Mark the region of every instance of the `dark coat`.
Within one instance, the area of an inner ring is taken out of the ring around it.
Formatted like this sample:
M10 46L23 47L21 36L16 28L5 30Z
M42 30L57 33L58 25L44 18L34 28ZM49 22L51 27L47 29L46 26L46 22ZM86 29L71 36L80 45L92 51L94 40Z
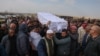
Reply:
M82 49L84 50L85 49L87 44L87 40L89 35L90 34L86 33L83 38L82 43Z
M69 36L66 37L61 39L59 39L55 37L54 38L55 44L57 45L56 50L56 56L69 56L70 54L70 50L71 40Z
M37 48L38 50L38 56L48 56L47 50L46 43L44 39L41 39L39 43Z
M2 48L4 47L0 45L0 56L7 56L4 48Z
M74 50L77 48L78 43L77 39L78 41L78 33L72 34L70 32L71 42L71 49Z
M69 34L71 38L71 56L75 56L76 55L76 51L78 46L78 33L73 33L75 34L71 33Z
M2 39L6 34L8 33L3 30L0 30L0 43Z
M29 37L27 33L28 32L27 29L27 25L25 24L21 24L19 27L19 31L17 35L17 39L18 41L17 42L18 46L17 44L18 49L18 53L21 55L25 55L29 53L29 46L30 48L29 41Z
M17 41L17 45L18 53L23 56L24 55L28 54L29 52L29 37L25 34L22 32L18 32Z
M84 52L85 56L100 56L100 36L99 36L95 39L93 39L90 37L87 43L87 45Z
M38 50L38 55L41 56L49 56L47 54L47 50L46 46L45 41L44 39L41 39L39 43L37 48Z

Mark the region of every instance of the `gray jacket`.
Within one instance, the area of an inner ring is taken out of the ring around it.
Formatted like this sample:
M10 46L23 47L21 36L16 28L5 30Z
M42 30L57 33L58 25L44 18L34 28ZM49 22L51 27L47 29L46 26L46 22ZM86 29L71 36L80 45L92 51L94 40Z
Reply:
M70 47L71 41L70 37L69 37L62 39L58 39L55 37L54 39L55 43L57 46L56 52L57 56L68 56L70 53Z

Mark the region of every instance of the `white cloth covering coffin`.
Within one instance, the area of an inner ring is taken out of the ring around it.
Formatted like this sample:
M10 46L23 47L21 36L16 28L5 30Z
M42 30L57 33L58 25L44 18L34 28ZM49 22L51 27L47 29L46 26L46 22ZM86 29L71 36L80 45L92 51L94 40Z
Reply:
M67 21L52 14L43 12L41 12L37 13L37 15L38 19L42 25L46 24L50 21L51 22L49 26L48 25L49 29L50 29L54 31L55 32L61 32L63 28L64 29L67 29L68 23Z

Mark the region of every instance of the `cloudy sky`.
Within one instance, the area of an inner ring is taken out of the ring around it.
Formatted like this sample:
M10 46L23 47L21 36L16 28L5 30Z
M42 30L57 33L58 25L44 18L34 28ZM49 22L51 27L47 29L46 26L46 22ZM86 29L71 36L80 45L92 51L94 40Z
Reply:
M0 0L0 12L6 12L4 11L13 12L30 13L43 12L49 12L60 15L76 16L83 16L96 18L100 18L100 0Z

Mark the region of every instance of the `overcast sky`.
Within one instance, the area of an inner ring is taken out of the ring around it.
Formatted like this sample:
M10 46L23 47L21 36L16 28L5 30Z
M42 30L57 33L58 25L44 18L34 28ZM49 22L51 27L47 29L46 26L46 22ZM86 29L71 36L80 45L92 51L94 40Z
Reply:
M60 15L76 16L84 16L89 17L100 18L100 0L0 0L0 12L6 12L4 11L13 12L28 13L44 12L49 12L54 13Z

